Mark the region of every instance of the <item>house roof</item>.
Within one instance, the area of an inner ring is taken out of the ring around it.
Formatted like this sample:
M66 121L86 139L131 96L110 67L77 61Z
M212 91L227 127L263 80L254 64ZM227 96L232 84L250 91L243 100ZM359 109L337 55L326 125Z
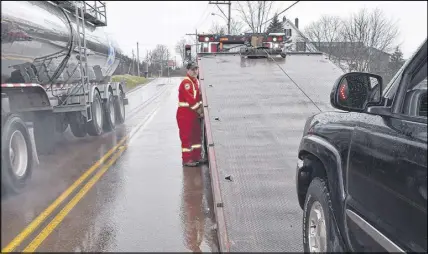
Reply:
M287 19L286 18L284 23L286 23L291 26L293 30L295 30L298 34L306 43L306 48L309 49L310 52L318 52L317 48L313 45L301 31L297 28L293 22Z

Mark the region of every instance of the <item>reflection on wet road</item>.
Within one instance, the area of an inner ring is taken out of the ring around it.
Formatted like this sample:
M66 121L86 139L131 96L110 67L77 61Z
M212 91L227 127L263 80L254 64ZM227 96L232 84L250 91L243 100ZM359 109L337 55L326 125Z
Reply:
M65 217L62 221L38 247L36 251L202 251L217 251L212 210L211 189L208 168L183 168L181 164L180 143L175 117L177 101L177 88L180 78L158 79L129 95L129 104L126 110L127 122L113 132L104 134L100 137L75 138L67 131L58 141L58 148L53 155L41 157L41 165L35 169L33 180L24 193L19 195L2 197L2 232L1 239L3 248L96 161L125 136L134 131L136 126L143 125L127 143L127 148L119 159L100 179ZM46 228L52 227L49 223L80 189L80 188L68 198L33 232L14 251L21 251Z

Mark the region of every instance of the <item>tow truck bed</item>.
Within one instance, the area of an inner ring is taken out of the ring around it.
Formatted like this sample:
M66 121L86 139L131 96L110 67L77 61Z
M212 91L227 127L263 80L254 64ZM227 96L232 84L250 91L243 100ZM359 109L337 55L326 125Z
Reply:
M205 112L205 123L216 217L219 242L221 251L256 252L285 251L302 252L302 214L295 192L295 171L298 147L306 118L320 111L332 110L329 101L329 95L334 82L343 72L321 54L310 54L289 54L286 59L276 60L279 66L270 59L243 59L237 54L199 54L200 77L203 93ZM315 103L316 107L281 69L291 77ZM224 178L231 176L231 181Z

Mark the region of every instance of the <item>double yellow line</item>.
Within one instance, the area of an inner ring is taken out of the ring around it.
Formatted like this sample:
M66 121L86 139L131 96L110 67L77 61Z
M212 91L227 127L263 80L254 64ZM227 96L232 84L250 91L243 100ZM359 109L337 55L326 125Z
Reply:
M4 248L1 251L2 253L7 252L12 252L49 217L51 213L55 211L58 207L66 199L96 170L101 166L101 168L80 190L64 207L52 220L34 239L22 252L34 252L38 247L62 221L65 217L72 209L85 195L103 175L119 158L129 145L124 143L129 141L132 137L140 128L151 120L155 114L158 108L156 108L128 135L119 141L119 143L112 148L101 158L94 164L67 189L50 205L38 216L20 233Z

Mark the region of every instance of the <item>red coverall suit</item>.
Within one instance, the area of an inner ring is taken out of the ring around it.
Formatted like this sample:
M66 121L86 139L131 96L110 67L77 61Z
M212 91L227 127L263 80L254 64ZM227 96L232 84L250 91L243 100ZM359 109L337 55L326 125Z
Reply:
M182 154L183 164L192 161L196 162L201 160L201 150L202 146L201 141L201 128L199 119L199 115L196 111L202 104L202 98L198 81L198 79L188 76L180 83L179 90L179 96L178 94L179 103L176 116L179 129L179 133L182 145Z

